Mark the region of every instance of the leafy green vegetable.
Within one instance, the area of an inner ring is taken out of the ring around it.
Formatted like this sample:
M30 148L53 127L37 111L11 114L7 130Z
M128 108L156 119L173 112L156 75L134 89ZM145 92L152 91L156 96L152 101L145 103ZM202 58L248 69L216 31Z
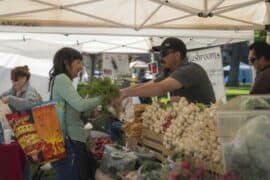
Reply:
M248 98L243 100L240 105L240 108L244 110L248 110L261 109L269 109L270 107L270 106L266 100L260 97L248 97Z
M196 105L200 110L200 112L204 111L207 107L207 105L200 103L196 103Z
M114 84L111 80L110 78L106 77L102 78L93 78L87 83L83 83L79 84L77 89L79 93L82 97L90 97L102 96L103 98L102 106L105 107L110 104L113 97L115 97L119 96L119 89L118 85Z
M154 170L158 170L162 168L161 164L157 162L149 161L145 161L142 166L142 170L141 171L142 173L147 172L153 171Z

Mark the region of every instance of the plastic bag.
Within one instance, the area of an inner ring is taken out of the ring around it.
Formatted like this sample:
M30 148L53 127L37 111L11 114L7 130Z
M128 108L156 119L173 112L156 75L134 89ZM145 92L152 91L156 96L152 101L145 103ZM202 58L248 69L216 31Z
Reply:
M89 150L93 153L96 159L100 160L102 157L105 149L105 145L108 144L112 143L111 139L109 135L103 132L99 131L91 131L90 133L90 137L88 137L88 146Z
M2 128L5 129L12 129L9 124L8 121L5 116L6 114L10 114L11 112L11 111L8 105L3 103L2 102L1 100L0 103L0 120L2 124Z
M125 152L122 150L118 149L111 145L106 145L103 157L101 161L101 165L100 167L102 171L106 173L115 174L119 171L128 171L135 170L135 166L137 158L138 157L131 152L129 153Z
M270 121L267 116L257 116L249 121L249 122L238 131L235 138L231 143L225 144L224 151L225 165L227 170L231 170L235 171L237 175L246 180L253 179L259 179L261 180L269 178L270 166L269 161L270 163L270 130L269 132L270 126Z

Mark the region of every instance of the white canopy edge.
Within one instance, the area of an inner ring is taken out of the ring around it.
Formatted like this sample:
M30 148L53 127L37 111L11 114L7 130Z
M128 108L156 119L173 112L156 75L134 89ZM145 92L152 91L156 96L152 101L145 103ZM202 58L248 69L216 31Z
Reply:
M54 27L50 26L44 27L37 27L15 26L6 26L0 25L0 32L9 32L32 33L36 33L59 34L64 34L68 35L70 34L87 35L122 36L129 36L152 37L164 37L173 36L185 38L231 38L244 39L248 39L253 36L253 30L207 30L199 29L200 30L191 29L142 29L138 31L128 28L99 28L93 27L89 28L67 27Z

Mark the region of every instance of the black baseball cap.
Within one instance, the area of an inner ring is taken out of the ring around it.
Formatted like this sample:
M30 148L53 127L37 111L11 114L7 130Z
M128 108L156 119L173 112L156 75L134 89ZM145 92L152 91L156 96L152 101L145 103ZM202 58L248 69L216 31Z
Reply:
M185 43L181 40L177 38L173 37L169 37L165 39L160 46L155 46L151 48L155 51L160 51L161 55L162 54L167 51L169 50L173 50L180 51L182 55L185 59L186 56L186 53L187 51Z

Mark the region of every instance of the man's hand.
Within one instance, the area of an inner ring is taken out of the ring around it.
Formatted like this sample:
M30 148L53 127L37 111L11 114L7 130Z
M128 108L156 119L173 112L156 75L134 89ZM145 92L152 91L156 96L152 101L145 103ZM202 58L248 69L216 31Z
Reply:
M181 98L181 96L172 96L171 98L171 102L179 102Z
M119 106L120 107L122 103L121 94L119 95L121 96L115 97L112 99L112 106L114 107L118 107Z

